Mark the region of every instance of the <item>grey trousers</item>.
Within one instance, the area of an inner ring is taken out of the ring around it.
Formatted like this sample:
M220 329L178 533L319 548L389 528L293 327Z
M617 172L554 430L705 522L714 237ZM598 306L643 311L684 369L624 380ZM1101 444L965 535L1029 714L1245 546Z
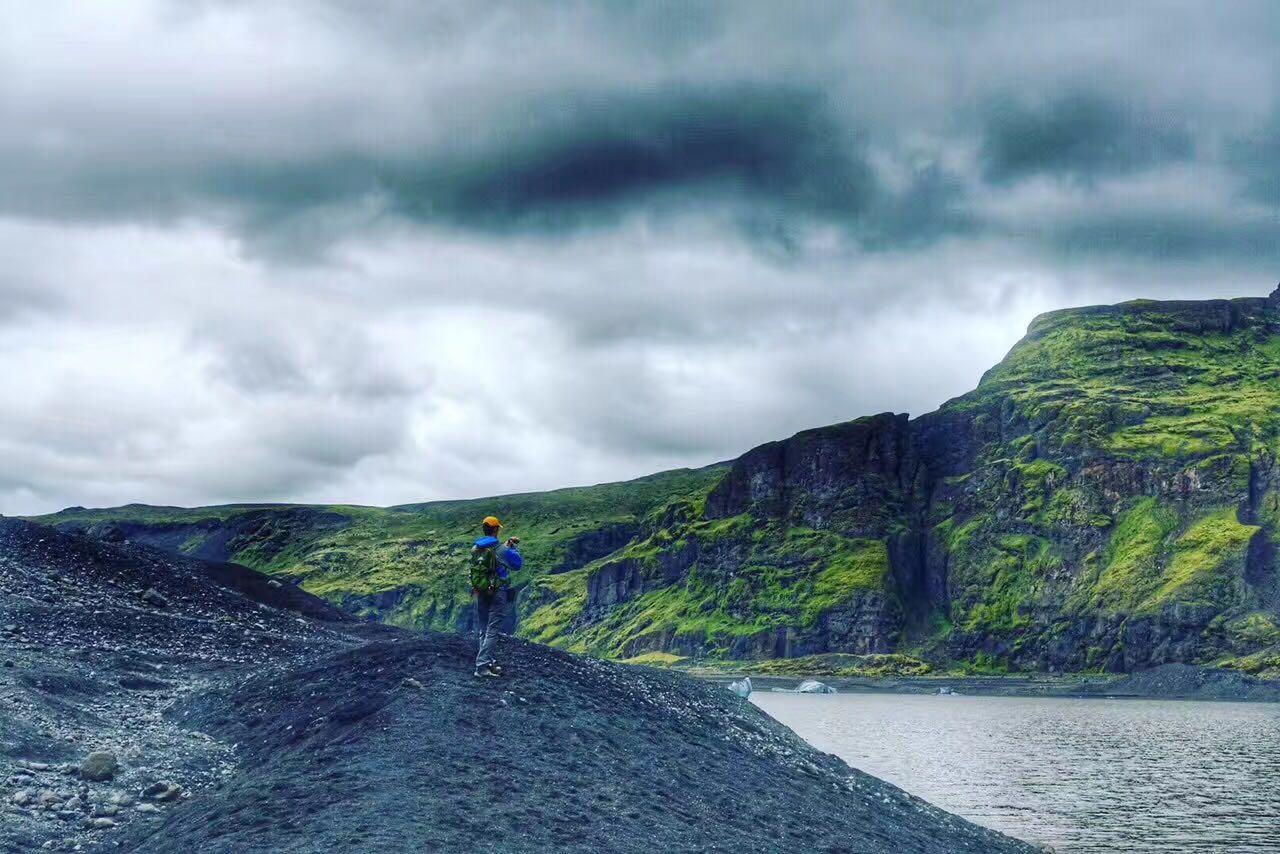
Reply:
M477 625L480 635L476 665L476 669L495 663L494 650L503 621L507 602L506 590L499 590L491 594L483 593L476 593Z

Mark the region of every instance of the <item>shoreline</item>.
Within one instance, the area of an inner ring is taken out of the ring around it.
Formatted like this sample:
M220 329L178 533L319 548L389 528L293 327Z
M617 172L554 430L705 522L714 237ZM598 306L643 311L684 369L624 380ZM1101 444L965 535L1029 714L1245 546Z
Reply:
M808 674L801 676L784 676L752 673L750 668L729 672L695 668L684 670L694 677L724 684L749 675L756 689L793 688L801 682L810 679L824 682L842 693L877 693L931 695L953 692L958 695L1000 697L1042 697L1088 699L1147 699L1244 702L1280 702L1280 682L1257 679L1229 671L1190 665L1165 665L1146 671L1122 675L1061 675L1041 674L867 677Z

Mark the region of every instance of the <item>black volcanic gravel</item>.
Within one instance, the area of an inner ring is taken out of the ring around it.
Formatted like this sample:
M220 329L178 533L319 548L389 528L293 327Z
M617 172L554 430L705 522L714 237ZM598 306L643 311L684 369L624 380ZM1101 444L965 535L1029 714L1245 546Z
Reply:
M500 645L507 676L482 682L471 675L474 642L452 635L417 636L347 620L317 599L239 567L198 561L128 544L109 544L0 518L0 658L12 664L0 672L0 851L71 850L192 854L271 852L644 852L657 851L1007 852L1035 850L947 814L812 748L751 705L721 688L672 673L605 663L510 639ZM122 766L113 781L81 781L73 770L90 749L113 749ZM14 803L18 792L61 799L51 804Z

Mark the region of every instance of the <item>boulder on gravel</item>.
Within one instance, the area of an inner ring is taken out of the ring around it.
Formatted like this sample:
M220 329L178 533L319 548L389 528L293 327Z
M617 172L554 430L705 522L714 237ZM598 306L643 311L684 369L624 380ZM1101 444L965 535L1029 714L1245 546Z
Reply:
M49 789L43 789L36 795L36 800L39 805L43 807L48 808L61 803L65 799L61 794Z
M102 782L112 779L119 767L119 763L115 754L108 750L97 750L92 752L84 759L79 767L79 774L83 779L94 782Z
M169 604L168 600L153 588L148 588L142 595L142 600L149 605L158 608L167 608Z
M182 793L183 789L180 785L164 781L159 781L149 786L141 792L141 796L145 799L157 801L170 801L179 797Z

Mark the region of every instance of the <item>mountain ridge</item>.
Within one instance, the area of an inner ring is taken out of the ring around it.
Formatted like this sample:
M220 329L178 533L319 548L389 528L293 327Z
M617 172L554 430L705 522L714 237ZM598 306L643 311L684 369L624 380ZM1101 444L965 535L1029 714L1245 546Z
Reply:
M992 670L1138 670L1166 663L1218 664L1266 675L1280 670L1280 595L1275 546L1280 513L1280 288L1268 297L1123 303L1052 311L1034 318L1025 336L971 390L916 418L888 412L804 431L751 449L727 465L665 473L626 483L463 502L405 506L437 526L434 535L463 538L481 504L502 513L536 551L538 569L524 579L518 631L526 637L615 659L655 653L690 658L769 658L838 652L860 654L908 653L938 663ZM449 580L451 549L438 550L421 570L433 583L405 587L393 553L360 564L338 534L318 540L296 507L274 511L279 549L243 548L228 557L301 581L304 587L361 612L405 625L466 628L465 590ZM108 535L157 536L157 528L117 511L47 516L51 523L86 529L113 519ZM384 525L383 548L399 533L372 518L383 511L330 508L345 529ZM218 523L199 542L217 539Z

